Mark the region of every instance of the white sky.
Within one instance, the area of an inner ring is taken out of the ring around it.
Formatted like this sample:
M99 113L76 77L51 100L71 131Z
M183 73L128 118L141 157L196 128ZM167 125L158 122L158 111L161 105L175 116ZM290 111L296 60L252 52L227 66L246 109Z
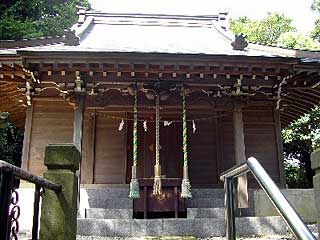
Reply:
M313 28L317 15L309 9L313 0L89 0L94 9L107 12L120 13L148 13L171 14L184 14L188 15L207 14L205 15L215 14L219 11L225 10L229 11L229 17L234 18L241 16L246 16L257 19L261 18L267 15L268 12L273 12L277 11L294 20L293 25L305 33L309 32Z

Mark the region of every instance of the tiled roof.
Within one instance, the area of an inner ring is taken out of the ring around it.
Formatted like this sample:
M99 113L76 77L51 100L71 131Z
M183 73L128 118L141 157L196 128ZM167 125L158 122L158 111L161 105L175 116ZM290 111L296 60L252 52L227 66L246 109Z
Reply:
M44 43L37 46L33 44L28 47L24 47L0 50L0 54L14 54L19 50L34 52L48 51L57 52L93 52L156 53L183 54L224 55L238 56L289 57L308 59L308 61L313 61L320 58L320 52L304 51L267 46L263 46L258 44L250 44L243 50L234 50L231 44L234 38L226 29L226 13L222 13L214 15L177 15L149 14L105 13L94 11L87 12L83 9L79 13L79 22L72 28L79 39L79 45L71 46L66 46L66 41L69 37L62 37L63 41L52 44L48 43Z

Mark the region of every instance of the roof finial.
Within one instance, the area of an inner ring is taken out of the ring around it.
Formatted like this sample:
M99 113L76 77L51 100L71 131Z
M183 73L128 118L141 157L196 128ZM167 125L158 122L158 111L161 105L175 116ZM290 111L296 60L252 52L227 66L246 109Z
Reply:
M64 31L65 35L64 40L65 45L70 46L76 46L80 44L79 42L79 38L76 36L75 31L76 30L66 30Z
M239 50L243 51L248 45L248 43L245 38L243 34L236 34L235 37L235 39L231 44L234 50Z

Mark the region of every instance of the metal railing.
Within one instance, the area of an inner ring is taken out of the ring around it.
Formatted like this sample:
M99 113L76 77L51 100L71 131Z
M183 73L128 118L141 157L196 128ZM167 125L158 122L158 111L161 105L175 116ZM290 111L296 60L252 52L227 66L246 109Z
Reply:
M226 219L226 237L228 240L232 240L236 239L235 214L234 197L233 193L234 183L234 179L243 174L250 171L269 198L275 207L286 223L290 230L295 236L298 240L316 240L316 238L308 228L305 224L301 218L287 200L259 162L255 158L251 157L244 163L240 165L234 167L224 172L220 176L220 180L224 181L225 191L225 197Z
M0 239L6 240L13 239L17 240L19 231L19 224L18 220L20 215L20 208L18 205L19 197L16 184L17 180L21 179L29 182L35 184L34 205L33 221L32 230L32 240L38 239L39 217L39 206L41 194L41 189L44 193L44 189L48 189L52 190L56 193L60 193L62 186L54 183L32 174L17 167L4 161L0 160Z

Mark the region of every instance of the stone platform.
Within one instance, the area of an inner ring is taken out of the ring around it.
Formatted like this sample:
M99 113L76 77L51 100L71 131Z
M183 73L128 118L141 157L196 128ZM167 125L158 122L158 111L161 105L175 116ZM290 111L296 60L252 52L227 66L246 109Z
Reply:
M225 236L224 211L224 194L223 189L193 189L193 198L190 200L186 200L187 214L187 218L139 219L133 219L133 202L127 197L128 193L128 188L111 188L107 189L83 189L82 196L82 205L84 201L88 204L85 210L85 215L78 219L78 234L82 236L117 237L169 236L175 235L182 236L188 235L198 237L221 236ZM287 234L287 229L280 217L273 216L271 217L242 217L236 219L237 233L243 235Z

